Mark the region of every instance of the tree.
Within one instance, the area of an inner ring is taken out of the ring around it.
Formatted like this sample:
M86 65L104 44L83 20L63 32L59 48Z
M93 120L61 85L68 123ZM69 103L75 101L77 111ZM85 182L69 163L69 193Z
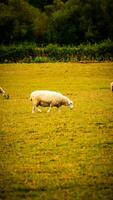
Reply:
M1 3L0 9L1 7L0 18L0 26L1 30L0 33L1 43L24 42L22 41L38 41L39 43L43 42L46 33L47 27L47 22L48 18L47 18L46 14L42 13L38 8L35 8L27 3L26 1L22 0L9 0L8 3L8 5L2 4Z
M113 1L111 0L1 0L0 3L0 43L8 43L30 41L34 41L40 43L46 43L51 42L62 44L75 44L86 43L91 42L89 43L99 42L106 39L109 39L113 40Z
M53 3L53 0L26 0L30 3L29 4L33 5L33 6L38 8L42 10L44 10L44 7L47 5L49 5Z
M12 41L12 28L14 25L14 16L12 12L12 9L5 4L1 3L0 4L0 43L8 43Z

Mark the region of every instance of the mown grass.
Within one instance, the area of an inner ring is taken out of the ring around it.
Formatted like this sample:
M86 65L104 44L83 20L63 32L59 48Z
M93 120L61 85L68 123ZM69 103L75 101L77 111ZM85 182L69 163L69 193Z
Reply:
M47 64L0 64L0 85L10 93L10 99L6 100L0 97L0 120L1 124L0 133L0 199L13 200L32 200L81 200L85 200L89 199L94 200L111 200L113 197L113 94L110 90L110 82L113 81L113 63L79 64L81 63L56 63L52 64ZM50 113L47 113L47 108L43 108L43 113L31 113L32 106L29 100L29 94L36 89L48 89L62 92L74 101L74 109L70 110L65 107L61 107L61 112L57 112L57 109L53 108Z

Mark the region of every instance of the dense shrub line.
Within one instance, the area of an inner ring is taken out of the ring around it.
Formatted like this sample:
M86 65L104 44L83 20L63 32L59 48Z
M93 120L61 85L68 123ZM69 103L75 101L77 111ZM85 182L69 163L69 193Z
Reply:
M48 46L42 47L37 47L37 45L35 44L26 44L7 46L0 46L0 63L22 62L28 63L53 62L67 62L72 61L70 62L89 61L113 61L113 43L110 39L99 44L90 44L84 45L82 44L78 46L63 46L61 47L57 45L49 44Z

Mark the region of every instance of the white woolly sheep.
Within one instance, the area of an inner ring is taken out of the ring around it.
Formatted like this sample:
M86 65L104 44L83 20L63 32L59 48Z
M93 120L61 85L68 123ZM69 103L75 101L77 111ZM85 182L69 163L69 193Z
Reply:
M111 82L110 86L111 88L112 93L113 91L113 82Z
M51 108L52 107L56 107L58 108L62 106L63 105L68 107L72 109L73 107L73 103L69 98L65 96L60 93L53 91L43 90L39 90L37 91L33 91L30 96L30 100L31 100L33 104L32 113L34 113L36 109L36 107L40 106L45 107L49 107L48 111L46 112L50 112ZM42 112L40 111L42 110L38 109L39 112Z
M1 86L0 89L0 94L5 94L5 92Z
M5 90L4 91L2 87L0 87L0 93L4 98L9 99L9 94L7 94Z

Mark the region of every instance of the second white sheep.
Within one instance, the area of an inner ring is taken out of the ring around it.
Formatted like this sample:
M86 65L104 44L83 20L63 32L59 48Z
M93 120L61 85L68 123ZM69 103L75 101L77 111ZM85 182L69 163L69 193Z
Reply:
M111 82L110 86L112 93L113 91L113 82Z

